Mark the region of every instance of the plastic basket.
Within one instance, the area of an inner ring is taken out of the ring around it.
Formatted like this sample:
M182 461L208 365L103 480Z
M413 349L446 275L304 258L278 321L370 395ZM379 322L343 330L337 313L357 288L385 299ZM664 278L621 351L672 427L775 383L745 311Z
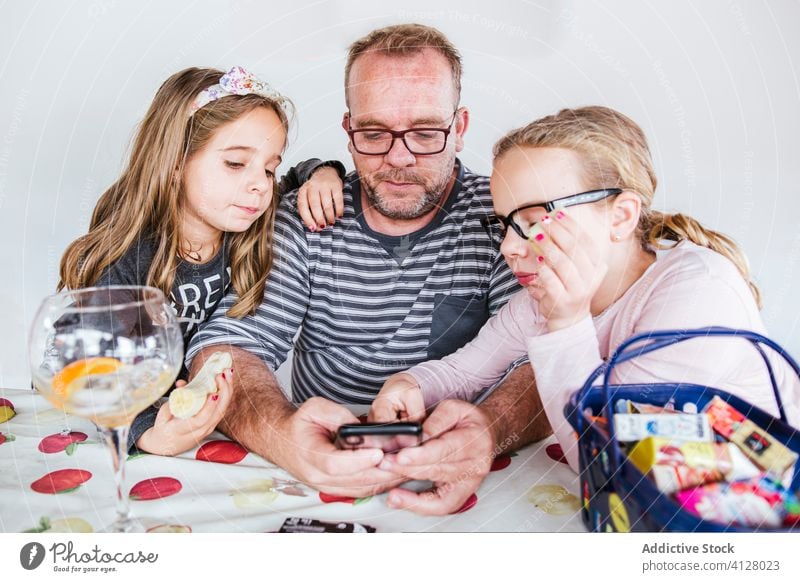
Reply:
M578 436L581 487L583 499L582 518L589 531L668 531L683 532L766 531L738 525L725 525L705 520L685 510L668 495L664 494L627 459L614 436L613 413L617 400L625 399L662 406L673 401L676 410L682 410L687 403L693 403L699 412L715 396L719 396L789 449L800 453L800 434L788 424L772 366L763 348L767 346L783 357L800 377L800 367L776 342L753 332L715 327L691 330L661 331L636 335L623 342L611 357L594 371L581 389L573 393L565 409L565 415ZM727 392L713 387L682 383L630 384L610 385L611 371L620 364L642 355L694 338L728 336L750 341L761 356L767 369L780 413L780 419ZM606 417L608 424L607 432L584 414L588 410ZM800 462L797 462L789 489L796 493L800 485ZM603 385L592 386L602 374ZM800 526L795 528L769 531L800 531Z

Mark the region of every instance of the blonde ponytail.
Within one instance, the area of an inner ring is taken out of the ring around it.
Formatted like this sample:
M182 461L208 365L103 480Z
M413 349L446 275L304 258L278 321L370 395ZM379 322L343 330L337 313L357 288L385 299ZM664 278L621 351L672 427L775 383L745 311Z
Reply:
M732 239L723 234L704 227L694 218L680 213L672 214L667 214L648 209L642 212L639 225L642 242L645 247L660 249L670 248L675 245L664 244L664 241L672 241L676 244L683 240L688 240L696 244L710 249L728 258L737 268L748 285L760 310L762 306L762 300L760 290L752 279L749 263L746 256Z

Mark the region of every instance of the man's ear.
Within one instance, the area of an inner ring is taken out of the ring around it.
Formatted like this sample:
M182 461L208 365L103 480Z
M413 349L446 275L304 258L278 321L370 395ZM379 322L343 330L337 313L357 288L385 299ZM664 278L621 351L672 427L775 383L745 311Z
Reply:
M347 132L350 128L350 115L349 111L345 111L343 115L341 125L343 129ZM353 156L352 144L348 134L347 148L349 153Z
M464 147L464 137L469 125L469 110L465 107L460 107L457 111L456 115L455 128L456 140L455 138L456 152L462 151Z
M625 189L623 192L616 196L612 204L611 211L611 232L612 238L617 237L624 239L628 238L636 229L638 225L641 212L641 198L634 192Z

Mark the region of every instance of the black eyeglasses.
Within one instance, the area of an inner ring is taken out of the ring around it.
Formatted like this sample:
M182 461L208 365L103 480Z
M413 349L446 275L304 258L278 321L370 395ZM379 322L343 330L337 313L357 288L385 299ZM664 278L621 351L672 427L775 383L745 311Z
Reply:
M408 151L415 155L432 155L440 153L445 149L448 137L457 113L456 109L447 128L435 128L419 127L398 131L374 128L358 129L346 129L355 151L364 155L386 155L392 148L396 139L401 139Z
M527 239L531 227L556 209L596 202L623 192L621 188L612 188L587 191L546 202L530 204L519 207L506 216L491 215L482 219L482 223L486 229L493 226L499 227L503 235L510 226L522 239Z

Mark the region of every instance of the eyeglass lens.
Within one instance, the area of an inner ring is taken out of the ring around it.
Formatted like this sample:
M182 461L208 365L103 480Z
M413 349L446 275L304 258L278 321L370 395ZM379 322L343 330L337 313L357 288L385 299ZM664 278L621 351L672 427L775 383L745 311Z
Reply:
M443 150L446 142L447 134L444 130L411 130L403 133L404 143L411 153L418 154L426 154L437 153ZM384 154L389 152L392 148L394 137L389 131L360 131L353 134L354 145L359 152L369 154Z

